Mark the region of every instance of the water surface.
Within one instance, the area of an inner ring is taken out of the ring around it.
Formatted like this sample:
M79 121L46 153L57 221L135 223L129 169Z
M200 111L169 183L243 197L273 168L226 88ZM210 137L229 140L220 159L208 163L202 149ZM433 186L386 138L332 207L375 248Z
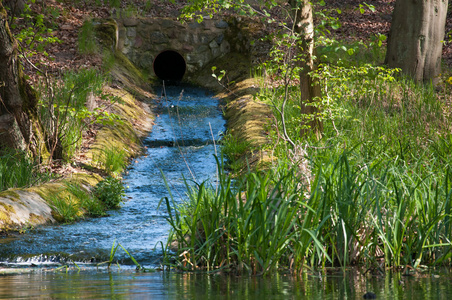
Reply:
M134 160L123 177L126 188L127 200L119 210L111 211L109 217L95 218L72 224L41 227L14 238L0 240L0 265L12 267L17 266L45 266L73 262L80 264L94 264L107 260L113 243L120 243L143 265L149 267L157 267L161 256L161 245L166 242L169 228L165 218L167 214L165 204L158 210L158 204L163 197L168 196L168 190L161 174L166 178L176 199L182 199L186 196L184 179L190 182L198 182L215 178L216 166L214 155L216 151L216 143L225 128L225 121L217 99L205 90L187 86L170 86L165 89L159 88L156 93L164 96L156 99L157 105L155 109L157 116L153 130L143 142L146 149L145 155ZM119 262L125 264L132 263L125 252L118 250L116 257Z
M373 291L378 299L452 299L452 284L450 276L437 277L431 274L414 277L405 277L398 274L389 274L384 277L369 277L358 275L354 272L323 277L305 274L301 278L288 275L276 274L266 277L239 276L195 274L184 274L173 272L137 273L128 271L95 272L91 271L78 273L60 273L39 271L35 273L0 276L0 299L16 299L20 298L47 299L65 299L69 298L88 299L261 299L363 299L363 295L368 291Z
M362 299L366 292L373 291L379 299L452 299L452 277L448 270L433 270L429 273L406 277L397 273L384 276L363 275L357 272L305 273L301 277L279 274L263 277L183 273L165 271L150 273L136 272L132 263L124 252L119 250L115 257L118 263L108 270L104 264L97 269L96 264L107 259L114 241L119 242L146 268L158 267L162 254L160 244L166 241L169 229L165 219L167 213L164 208L157 209L160 199L169 195L161 175L166 176L176 200L184 198L185 189L184 178L200 182L207 179L215 181L216 167L214 156L216 142L224 129L225 122L218 104L205 90L184 86L173 86L166 89L166 96L158 100L156 123L151 133L143 142L147 148L145 155L134 160L124 177L127 195L127 200L120 210L110 212L110 217L91 219L73 224L42 227L19 236L0 239L0 299L64 299L68 298L91 299L315 299ZM65 268L55 269L63 265L69 265L68 272ZM157 93L164 93L160 88Z

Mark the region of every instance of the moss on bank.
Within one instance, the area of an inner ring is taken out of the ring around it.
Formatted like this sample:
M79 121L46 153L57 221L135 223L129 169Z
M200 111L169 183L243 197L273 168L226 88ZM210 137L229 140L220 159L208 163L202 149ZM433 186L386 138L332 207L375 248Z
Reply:
M242 169L262 167L270 161L269 154L260 150L262 145L268 144L267 128L270 126L272 111L270 107L256 100L254 96L259 90L258 79L251 77L254 72L250 57L237 53L229 53L204 68L196 78L192 78L191 83L208 88L217 92L216 96L221 100L224 105L224 113L227 120L227 134L231 135L234 139L248 145L247 150L243 152L241 156L237 158L237 165L240 165ZM225 70L225 75L220 82L212 76L212 67L216 68L217 75L221 70Z
M153 95L144 89L145 83L137 70L132 67L125 57L118 55L119 59L115 60L110 73L113 79L112 86L106 86L103 91L118 100L111 105L114 113L120 116L120 120L112 125L102 127L98 132L94 143L85 155L88 160L88 163L81 164L83 168L57 181L23 189L10 189L0 193L0 232L12 230L18 230L22 228L61 221L52 202L57 196L59 200L69 202L74 201L78 203L82 199L77 199L77 195L67 189L67 182L75 184L89 190L102 180L106 173L98 167L98 159L104 151L110 147L123 150L127 159L139 154L141 150L141 138L151 129L152 117L149 107L150 100ZM81 206L77 206L78 211L74 214L80 218L90 214Z
M107 36L100 37L104 55L109 55L115 58L112 65L107 66L113 79L111 86L104 87L104 92L118 99L113 105L113 112L121 117L121 121L109 126L104 126L98 132L94 143L86 154L87 162L83 162L84 169L58 181L24 189L8 190L0 193L0 231L20 228L55 222L55 213L52 209L52 197L58 196L65 201L73 201L76 196L68 191L65 183L69 182L80 185L87 189L93 188L107 174L101 170L98 160L106 149L114 148L124 152L128 158L138 155L141 151L140 139L150 131L153 117L149 107L150 100L153 96L146 88L145 76L122 54L115 50L115 40ZM217 91L217 96L225 105L225 113L228 123L229 133L246 142L250 142L251 148L241 159L243 164L260 161L265 157L265 153L252 150L267 142L265 127L268 122L271 111L268 107L255 101L252 96L258 90L256 81L249 78L252 71L250 59L242 54L231 53L219 59L192 78L189 82ZM114 22L107 21L100 24L97 32L117 32ZM214 64L218 70L225 70L227 74L220 85L216 79L212 77L212 68ZM80 217L86 216L87 212L81 208L76 214Z

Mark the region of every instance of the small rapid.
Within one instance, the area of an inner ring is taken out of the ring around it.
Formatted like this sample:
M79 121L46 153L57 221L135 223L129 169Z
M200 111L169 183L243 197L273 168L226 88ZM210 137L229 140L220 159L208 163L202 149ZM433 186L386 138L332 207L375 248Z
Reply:
M64 225L44 226L29 231L21 235L0 239L0 265L13 267L28 266L56 266L73 262L79 265L93 266L108 259L113 243L120 243L144 267L153 267L157 265L162 255L162 247L166 242L170 230L166 220L167 213L165 204L158 208L159 201L169 194L163 178L164 175L176 200L185 196L185 180L200 182L214 178L216 173L216 162L214 157L217 141L225 129L225 122L217 99L204 89L188 86L155 87L156 95L163 95L158 98L155 110L156 118L152 131L144 140L145 154L132 162L122 178L126 189L126 201L119 210L110 211L108 217L87 219L77 223ZM119 248L114 259L122 264L132 265L128 255Z

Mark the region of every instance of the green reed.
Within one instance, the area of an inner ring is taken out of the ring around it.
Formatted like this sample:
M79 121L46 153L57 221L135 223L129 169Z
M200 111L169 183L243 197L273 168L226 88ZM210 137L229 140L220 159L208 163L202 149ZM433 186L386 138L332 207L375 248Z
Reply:
M126 249L126 248L119 243L116 244L116 238L113 242L108 260L103 262L98 263L97 266L98 267L106 263L109 270L114 261L116 253L119 248L122 248L123 250L129 257L135 265L137 270L149 271L153 271L150 269L146 269L141 266L136 260ZM120 267L119 262L117 261L116 263L118 267L119 269Z
M114 146L110 146L100 151L101 153L97 159L98 163L106 172L110 176L118 176L122 172L123 172L126 167L128 163L128 156L125 149L121 149Z
M186 270L226 270L242 273L264 274L280 269L301 270L305 267L335 266L345 267L355 263L377 268L381 265L391 268L396 268L408 265L415 268L424 265L450 264L452 247L450 199L452 194L450 166L444 173L420 176L404 166L399 166L390 159L365 165L357 159L357 151L359 147L313 162L312 170L314 178L308 191L294 172L285 167L265 172L251 172L234 181L223 171L219 163L220 175L219 186L212 186L207 182L191 185L187 182L187 200L179 204L172 198L161 199L169 213L168 221L173 226L169 242L177 245L173 266Z
M406 266L418 268L424 265L450 265L452 261L451 207L452 187L452 152L451 123L445 116L448 110L445 99L449 99L451 95L436 92L432 86L418 86L404 79L396 80L391 72L370 66L359 68L331 70L327 91L328 103L324 105L324 138L319 141L302 141L299 136L296 90L285 105L284 117L287 131L294 144L308 144L307 167L311 174L298 174L289 151L290 145L275 133L270 133L274 143L265 146L277 156L277 161L266 171L252 171L232 180L219 162L219 184L214 186L207 182L187 185L187 198L181 204L171 197L162 200L168 210L172 233L167 247L177 245L171 265L186 270L224 270L262 274L281 269L299 270L329 266L344 268L351 265L363 265L369 268L400 268ZM278 89L263 89L265 94L261 99L271 99L270 105L278 108ZM281 126L281 114L275 111L277 126ZM309 184L302 178L310 178Z
M185 202L179 205L173 197L161 199L165 203L169 214L168 220L173 229L168 243L177 243L177 252L174 265L181 269L190 270L202 269L207 271L222 270L263 274L293 265L299 267L304 263L304 259L299 260L299 256L308 256L307 248L327 257L318 238L319 224L323 224L325 220L317 220L313 208L305 197L304 188L299 179L288 170L284 168L274 172L265 172L249 173L239 180L232 180L230 175L224 172L223 165L218 162L219 174L219 185L213 186L207 182L191 185L186 181L188 194Z
M10 151L3 149L0 158L0 192L9 188L27 187L48 181L52 177L48 173L40 171L37 163L33 161L25 154L20 152Z

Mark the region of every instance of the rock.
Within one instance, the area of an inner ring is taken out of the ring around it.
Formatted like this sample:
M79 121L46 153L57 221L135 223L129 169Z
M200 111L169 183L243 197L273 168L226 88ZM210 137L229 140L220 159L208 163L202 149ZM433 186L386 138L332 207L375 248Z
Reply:
M136 32L136 27L130 27L129 29L128 27L127 34L126 32L127 37L135 37L137 35Z
M221 20L217 22L216 21L215 26L220 29L224 29L228 27L229 26L228 23L223 20Z
M364 297L362 298L367 299L376 299L377 297L378 296L374 293L372 292L368 292L362 296Z
M175 21L167 19L165 19L161 22L161 26L164 28L172 28L177 26L175 25L177 25Z
M123 25L126 27L137 26L138 24L138 19L136 18L126 18L122 20Z
M156 44L160 44L168 42L168 39L166 35L160 32L152 32L150 35L150 40L151 42Z
M203 24L196 22L192 22L188 24L188 25L190 29L194 29L199 28L203 26Z
M218 43L214 40L209 43L209 47L212 49L217 48L219 47Z
M223 41L224 39L224 34L219 35L218 38L217 36L215 40L219 46Z

